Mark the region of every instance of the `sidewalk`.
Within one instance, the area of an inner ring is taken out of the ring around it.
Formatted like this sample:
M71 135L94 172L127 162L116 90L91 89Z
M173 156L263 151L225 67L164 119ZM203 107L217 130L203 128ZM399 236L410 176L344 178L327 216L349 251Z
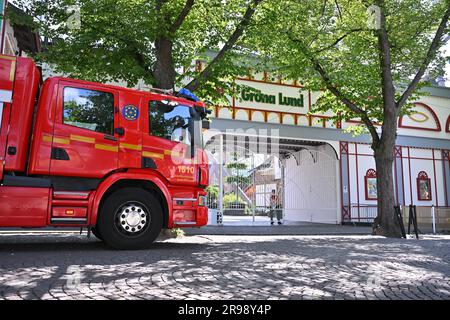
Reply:
M370 235L373 228L366 226L332 225L328 224L308 223L300 223L302 224L275 225L272 226L268 225L241 225L207 226L200 228L189 228L183 229L187 235Z
M223 225L210 225L200 228L189 228L183 229L187 235L370 235L372 231L371 226L338 225L321 223L303 222L283 221L283 225L278 225L276 219L271 227L269 217L265 216L251 216L237 216L223 215Z

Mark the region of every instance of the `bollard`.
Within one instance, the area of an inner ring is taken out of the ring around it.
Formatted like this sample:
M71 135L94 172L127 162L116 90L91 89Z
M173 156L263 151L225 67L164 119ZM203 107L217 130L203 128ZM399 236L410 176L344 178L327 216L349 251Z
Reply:
M436 209L434 205L433 204L431 209L432 217L432 222L433 234L436 234L436 218L435 213Z

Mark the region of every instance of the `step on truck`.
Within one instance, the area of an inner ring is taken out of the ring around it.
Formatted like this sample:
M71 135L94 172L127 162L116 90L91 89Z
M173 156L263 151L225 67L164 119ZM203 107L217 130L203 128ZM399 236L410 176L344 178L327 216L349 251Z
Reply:
M202 146L202 129L207 127L207 110L204 103L188 92L172 94L155 91L144 91L60 77L50 77L43 82L41 72L32 59L5 55L0 55L0 227L29 228L55 227L86 228L97 237L116 249L134 249L148 247L164 229L206 226L208 216L205 199L209 176L207 158Z

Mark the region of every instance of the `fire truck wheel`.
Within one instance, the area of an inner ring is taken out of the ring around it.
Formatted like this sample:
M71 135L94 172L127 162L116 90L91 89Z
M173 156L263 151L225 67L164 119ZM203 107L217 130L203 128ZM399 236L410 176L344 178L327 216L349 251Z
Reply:
M101 240L103 240L103 238L101 234L100 234L98 229L97 227L94 227L92 228L91 229L92 234L98 239Z
M101 208L97 226L105 242L112 247L118 249L140 249L148 247L157 237L161 231L163 222L161 205L155 196L144 190L137 188L127 188L116 191L107 198Z

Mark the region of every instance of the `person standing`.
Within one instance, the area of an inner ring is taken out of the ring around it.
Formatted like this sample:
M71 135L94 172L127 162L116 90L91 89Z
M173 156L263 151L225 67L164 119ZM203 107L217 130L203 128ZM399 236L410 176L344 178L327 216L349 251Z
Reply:
M270 215L271 225L275 224L274 223L274 217L276 213L276 215L278 223L278 225L281 225L283 223L281 222L282 216L282 211L280 210L280 206L279 197L274 188L270 196Z

